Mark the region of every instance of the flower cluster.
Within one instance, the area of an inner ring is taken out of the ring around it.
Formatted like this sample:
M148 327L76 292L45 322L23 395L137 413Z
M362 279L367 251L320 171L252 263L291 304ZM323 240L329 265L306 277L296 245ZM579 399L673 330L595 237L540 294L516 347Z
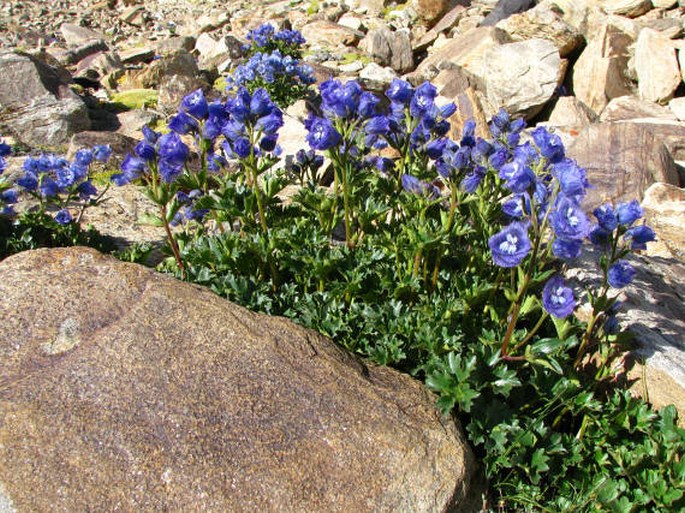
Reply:
M264 53L270 53L278 50L282 55L298 59L302 56L300 47L306 42L300 31L285 29L276 32L274 27L270 24L264 24L257 28L248 32L247 39L251 42L243 47L244 50L249 56L259 52Z
M4 178L0 176L0 214L7 215L12 215L13 210L11 205L17 202L17 195L15 190L10 188L9 183ZM11 147L0 138L0 174L1 176L7 166L4 157L11 155Z
M56 206L59 210L54 218L62 226L71 223L73 217L68 207L78 198L83 209L99 193L89 178L89 167L95 161L106 162L111 155L112 151L109 145L97 145L90 149L82 149L77 151L72 162L63 157L50 154L43 154L37 157L30 157L25 160L22 167L24 174L17 180L17 184L39 200L41 209L49 205Z
M636 224L644 215L643 209L636 200L617 205L615 209L609 204L602 205L594 210L593 214L597 220L597 224L592 227L589 237L592 243L603 249L607 256L606 279L609 285L615 288L623 288L632 282L636 273L631 264L623 258L631 251L646 249L646 244L656 239L654 231L645 224Z
M237 67L227 79L229 91L238 87L243 86L252 92L259 88L265 88L279 105L288 106L298 99L304 97L309 86L315 82L312 68L290 55L283 55L280 50L275 50L271 53L258 52L251 56L248 61Z

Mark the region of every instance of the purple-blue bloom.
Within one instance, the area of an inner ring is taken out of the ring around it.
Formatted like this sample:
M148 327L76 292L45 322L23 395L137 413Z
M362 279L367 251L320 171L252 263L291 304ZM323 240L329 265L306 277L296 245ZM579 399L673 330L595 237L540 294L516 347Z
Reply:
M397 102L403 104L408 104L413 95L413 88L409 82L396 78L394 78L391 83L385 94L393 102Z
M557 237L566 240L581 240L588 236L590 229L590 224L588 218L580 207L576 203L565 196L560 194L558 197L554 210L550 215L551 224Z
M632 265L625 260L622 259L615 262L608 270L608 283L615 288L623 288L630 284L634 279L636 272Z
M415 177L408 174L403 174L401 179L403 188L408 192L419 196L434 199L438 198L440 194L438 189L432 184L422 181Z
M563 319L572 313L576 305L576 301L574 297L572 289L568 287L564 279L560 275L556 275L549 279L544 288L542 294L542 302L544 310L556 318Z
M341 140L341 136L328 119L310 116L305 123L308 133L306 139L312 149L319 150L326 150L338 144Z
M72 222L72 217L68 209L62 209L56 214L54 219L58 224L62 225L66 225Z
M189 114L198 120L207 118L209 111L207 101L202 90L199 89L182 98L180 109Z
M576 258L581 255L582 245L582 240L567 240L556 238L553 243L552 250L554 255L564 260L568 260Z
M624 235L626 240L630 241L630 248L633 250L645 250L647 242L655 241L656 237L655 232L649 226L643 225L637 225L639 226L634 226L628 229Z
M500 178L506 180L505 186L514 193L521 193L527 191L535 183L536 175L530 167L517 160L514 160L500 167L499 174Z
M564 159L564 146L559 136L551 133L544 127L538 127L532 132L532 136L536 144L540 151L540 154L551 163L556 163Z
M183 142L178 134L174 132L170 132L161 136L158 141L158 152L160 159L173 164L176 166L182 166L188 157L190 152L188 146Z
M584 196L589 185L586 175L586 170L578 166L575 161L568 159L563 159L554 164L552 170L553 174L559 181L561 192L568 197L581 198Z
M616 208L616 212L619 224L625 227L628 227L643 216L643 210L638 201L633 199L631 202L619 204Z
M488 243L492 253L494 263L498 266L508 268L515 267L521 263L531 250L531 243L528 234L528 230L526 225L518 221L507 226L489 239Z
M597 218L598 222L600 228L607 232L613 232L617 228L618 224L618 220L617 216L609 202L598 207L593 211L593 215Z

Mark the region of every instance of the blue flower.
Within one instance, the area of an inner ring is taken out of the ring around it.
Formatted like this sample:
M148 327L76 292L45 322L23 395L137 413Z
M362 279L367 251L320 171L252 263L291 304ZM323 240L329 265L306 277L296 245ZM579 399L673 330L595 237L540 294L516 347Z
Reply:
M95 145L92 149L94 158L99 162L103 162L103 163L108 161L112 154L112 147L108 144L106 145Z
M160 160L164 160L177 166L182 166L185 162L189 155L189 147L183 143L179 135L174 132L170 132L161 136L158 141L158 152Z
M595 245L600 246L608 244L611 238L611 233L603 228L599 225L592 226L592 228L588 236L589 240Z
M410 114L415 117L424 118L428 117L434 119L439 113L434 101L437 96L437 88L429 82L425 82L417 87L410 102Z
M182 111L187 113L197 119L206 119L209 112L207 101L202 90L199 89L186 96L182 99L180 107Z
M397 102L403 104L407 104L412 99L413 93L413 88L409 82L396 78L394 78L391 83L385 94L393 102Z
M538 127L532 132L532 136L542 156L552 163L560 162L564 157L564 148L563 143L558 135L549 133L545 127Z
M620 260L616 261L608 270L608 283L615 288L623 288L630 284L634 279L636 272L632 265L625 260Z
M128 154L127 154L122 163L121 166L122 173L115 174L111 176L111 180L118 186L124 185L140 177L140 175L144 172L146 165L145 161L138 157Z
M566 240L581 240L588 236L590 229L590 224L588 218L579 206L573 201L563 195L559 195L554 210L550 215L551 224L557 237Z
M68 209L61 209L55 216L55 220L58 224L62 225L66 225L72 222L72 217Z
M461 182L460 186L463 191L470 194L475 192L479 186L486 174L486 169L481 166L476 166L473 171L466 174Z
M574 297L572 289L568 287L562 276L556 275L549 279L544 288L542 294L542 302L544 310L556 318L563 319L572 313L576 305L576 301Z
M582 240L567 240L556 238L552 245L553 254L561 259L568 260L576 258L581 255L582 245Z
M403 188L408 192L421 197L426 197L434 200L440 196L439 190L432 184L423 181L413 176L407 174L403 174L401 179Z
M616 212L619 224L625 227L628 227L643 216L643 210L638 201L633 199L630 203L620 203L616 208Z
M312 149L319 150L326 150L336 145L341 141L341 137L337 130L333 127L332 123L327 119L312 116L306 121L305 126L308 131L306 139Z
M598 207L593 211L593 215L597 218L598 222L600 228L607 232L613 232L617 228L618 224L618 218L611 205L607 203Z
M89 166L92 161L94 157L92 150L85 149L81 149L76 152L74 158L74 162L75 162L83 166Z
M172 118L168 124L168 128L178 134L183 135L192 132L196 132L199 130L199 126L198 122L195 118L183 111L180 111Z
M536 175L530 167L517 160L513 160L513 161L503 165L499 171L499 176L506 181L505 186L514 193L521 193L527 191L535 183Z
M633 250L646 250L646 243L656 240L655 232L649 227L645 225L640 225L638 226L634 226L628 229L624 235L626 240L630 241L632 251Z
M154 145L143 139L135 146L134 151L137 156L141 159L145 161L151 161L155 159L157 155L156 150Z
M581 198L584 196L589 185L586 175L586 170L578 166L577 163L569 159L565 159L555 163L552 169L553 174L559 181L561 192L568 197L574 197Z
M501 231L489 238L488 243L492 253L494 263L498 266L508 268L515 267L521 263L531 250L531 243L528 234L527 226L521 222L516 222L507 226Z

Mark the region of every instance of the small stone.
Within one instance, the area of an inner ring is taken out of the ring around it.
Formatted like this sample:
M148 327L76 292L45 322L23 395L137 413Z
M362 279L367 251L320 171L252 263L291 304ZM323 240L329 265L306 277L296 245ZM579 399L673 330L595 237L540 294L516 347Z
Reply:
M685 121L685 97L680 97L678 98L674 98L669 102L668 106L679 121Z
M359 80L365 87L373 91L380 92L385 91L395 77L397 79L397 75L390 67L382 67L375 63L370 63L361 70L359 74Z
M558 97L555 103L549 118L546 124L552 126L582 128L598 120L596 114L586 105L580 100L575 97L569 96Z
M614 14L626 16L632 18L639 17L652 9L652 0L603 0L601 3L602 8L609 14Z

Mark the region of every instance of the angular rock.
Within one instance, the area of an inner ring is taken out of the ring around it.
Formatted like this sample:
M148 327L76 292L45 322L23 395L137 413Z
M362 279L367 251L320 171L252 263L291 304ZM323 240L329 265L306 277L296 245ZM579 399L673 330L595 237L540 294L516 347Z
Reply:
M682 81L675 49L671 40L661 33L651 29L645 28L639 34L635 48L635 57L634 61L638 79L638 87L640 95L645 99L659 103L664 103L671 99L675 91Z
M625 16L632 18L638 17L652 9L652 0L603 0L601 3L602 8L609 14L615 14Z
M25 252L0 262L0 298L3 321L0 326L0 481L6 500L20 511L103 511L115 504L122 510L282 512L297 511L358 512L436 512L459 511L474 469L471 455L458 426L435 409L434 398L418 381L391 369L366 365L321 336L284 319L251 313L200 287L177 281L138 265L122 263L84 247Z
M172 114L176 112L183 98L190 93L207 85L199 79L193 76L183 75L170 75L163 78L158 86L159 92L157 108L163 113L168 114Z
M394 78L397 78L397 74L389 67L382 67L375 63L370 63L359 72L359 81L367 89L377 92L384 92L390 84Z
M449 99L457 105L457 111L449 118L450 128L448 135L451 139L458 141L461 139L464 125L467 121L472 120L476 121L476 126L475 135L486 139L491 137L487 123L494 113L494 108L488 104L482 93L472 88L467 88L464 92L460 93Z
M60 31L68 47L74 47L79 46L90 41L100 41L108 39L105 35L100 32L77 25L68 23L65 23L60 26Z
M183 50L190 52L195 48L196 38L192 36L181 36L179 37L173 37L159 41L155 46L156 52L162 56L174 53L179 50Z
M644 118L652 118L676 121L676 117L668 108L647 100L634 96L623 96L612 99L604 109L600 117L600 121L605 122L632 120Z
M364 35L360 32L343 26L333 22L322 20L315 20L302 27L301 32L303 36L310 45L317 45L325 47L351 46L356 44Z
M32 57L6 52L0 52L0 68L2 72L0 83L0 133L12 135L18 140L30 146L45 147L55 147L66 144L74 133L89 129L90 123L86 106L80 98L70 90L69 85L62 81L62 76L58 70Z
M536 115L551 98L560 82L561 60L558 52L551 42L541 39L532 39L527 41L506 44L492 48L485 53L481 78L485 83L485 90L490 102L503 107L512 115L523 115L527 120Z
M228 58L230 50L224 38L217 40L207 33L203 33L196 39L195 50L199 55L201 62L205 62Z
M678 97L680 98L675 98L670 101L668 105L669 109L670 109L679 121L685 121L685 97Z
M482 69L485 63L484 54L492 48L511 41L510 36L505 32L494 27L481 27L464 34L461 34L450 40L442 47L429 55L419 65L409 78L414 83L420 83L426 80L432 80L441 70L459 67L477 76L483 76Z
M74 78L85 78L97 82L107 75L123 69L123 64L119 56L116 52L100 52L82 60L78 63L74 74Z
M581 128L597 121L597 115L586 105L580 100L571 96L564 96L557 99L551 112L546 124L552 126Z
M583 36L563 20L552 0L546 1L523 13L514 15L498 23L497 27L507 32L511 37L513 41L522 41L532 39L542 39L550 41L560 53L561 57L565 57L572 53L583 41Z
M127 64L134 64L147 63L153 60L155 53L155 49L149 46L143 46L141 47L134 47L123 50L119 52L119 56L122 63Z
M149 89L158 87L164 79L176 75L188 77L196 77L199 71L195 58L188 52L184 50L176 50L151 63L150 65L138 71L129 74L126 79L121 85L121 90L130 89Z
M340 25L351 29L357 31L363 31L364 23L364 17L358 13L352 12L347 12L336 22Z
M118 113L117 117L119 121L120 127L117 131L126 136L134 138L138 140L141 138L142 128L146 125L151 125L157 122L160 118L159 114L149 110L135 109L129 111Z
M670 9L678 5L678 0L651 0L652 4L655 8L662 9Z
M672 156L659 138L640 124L627 123L603 123L591 125L584 129L567 149L567 154L587 170L587 178L593 186L589 191L583 203L584 208L590 211L606 201L623 202L635 199L641 200L646 189L657 181L677 185L679 181L677 170Z
M600 113L612 98L631 94L630 81L627 77L628 49L633 41L629 35L613 25L609 24L603 24L596 37L591 40L581 54L573 67L572 78L573 90L576 96L598 114Z
M676 258L685 263L685 231L682 226L685 221L685 189L667 183L655 183L646 190L642 204L648 225L655 230L658 242L664 244Z
M356 13L367 14L371 16L376 16L381 13L383 9L385 4L385 0L346 0L346 4L350 9Z
M499 0L492 11L480 22L480 26L493 26L513 15L524 12L535 6L535 0Z
M421 21L430 27L433 25L453 6L451 0L412 0L411 5L418 15Z
M403 73L413 68L413 54L409 34L407 30L401 30L393 32L386 28L370 30L360 43L359 48L363 50L373 58L375 62L382 66L389 66L399 73Z

